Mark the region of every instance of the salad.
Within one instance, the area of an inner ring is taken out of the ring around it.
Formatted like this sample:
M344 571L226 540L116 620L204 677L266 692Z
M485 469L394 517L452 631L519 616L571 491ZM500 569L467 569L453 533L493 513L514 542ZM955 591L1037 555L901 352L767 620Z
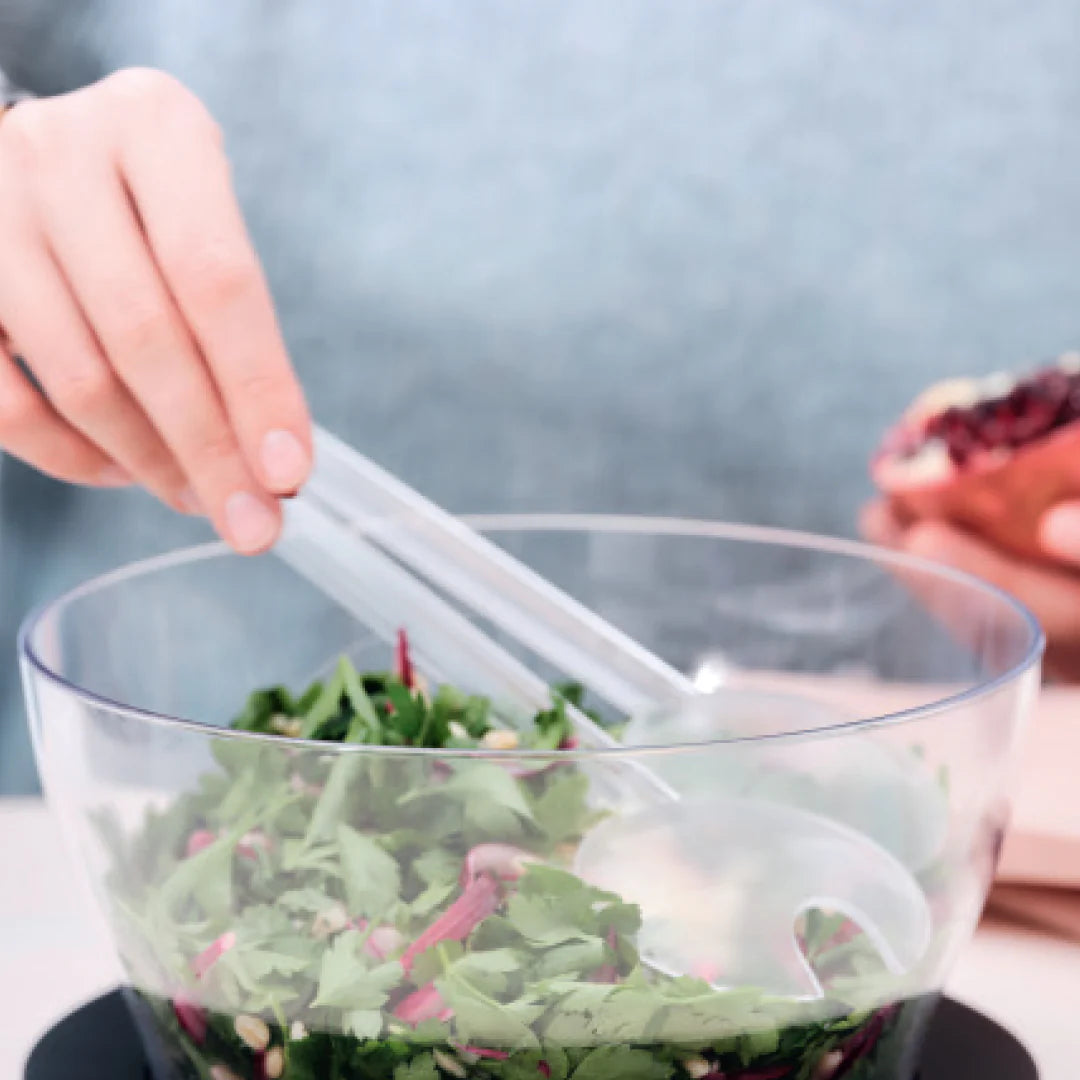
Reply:
M904 994L895 977L883 978L876 954L851 924L826 912L811 911L800 928L800 941L826 991L824 1001L780 998L753 987L724 987L720 970L661 973L641 958L635 943L642 916L638 907L581 879L572 869L576 844L605 811L591 796L588 773L569 751L576 745L567 706L584 707L579 686L556 686L549 706L520 728L509 726L488 700L442 685L432 692L415 670L402 633L392 672L359 672L344 658L331 678L295 696L282 686L255 691L231 726L277 739L214 739L214 762L194 790L144 813L132 829L110 813L95 819L110 852L109 904L138 1009L177 1080L661 1080L863 1080L907 1077L903 1055L931 1002ZM377 752L323 752L319 742L388 748ZM416 748L464 750L464 754L418 754ZM522 758L493 752L539 750Z

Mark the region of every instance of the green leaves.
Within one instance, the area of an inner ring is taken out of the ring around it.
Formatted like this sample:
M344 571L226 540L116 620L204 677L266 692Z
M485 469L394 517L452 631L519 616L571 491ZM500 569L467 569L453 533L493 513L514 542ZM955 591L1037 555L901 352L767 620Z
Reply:
M487 840L518 840L530 825L536 828L533 815L520 785L507 770L491 762L467 761L458 765L454 775L443 784L412 791L399 800L401 806L421 806L433 814L449 814L471 844Z
M507 903L507 918L521 936L533 946L548 947L564 943L605 937L609 931L625 934L635 933L640 924L640 911L635 905L625 904L615 895L589 886L579 878L569 872L540 864L531 864L519 883L518 891Z
M417 1055L407 1062L397 1066L394 1071L393 1080L442 1080L436 1067L433 1056L429 1051Z
M589 806L589 777L557 751L573 733L566 703L582 706L580 686L554 691L551 708L518 725L524 748L548 750L553 760L519 772L478 755L426 756L277 745L269 740L214 739L215 769L165 811L150 812L134 839L104 816L97 822L115 862L109 881L125 959L145 985L196 986L212 1009L208 1044L185 1046L201 1076L219 1062L246 1074L251 1054L235 1037L232 1020L239 1013L259 1015L272 1025L274 1045L285 1046L290 1080L459 1080L459 1072L484 1080L684 1080L687 1055L702 1056L715 1075L773 1075L782 1067L791 1080L808 1080L821 1054L855 1037L876 1019L872 1013L813 1023L801 1003L770 1000L754 989L719 991L698 978L671 978L642 966L635 942L642 917L637 907L547 864L531 863L518 881L485 879L488 917L413 958L407 976L399 957L459 898L466 853L476 844L509 843L540 860L578 840L599 815ZM281 686L255 692L235 722L237 729L268 734L296 731L314 740L396 748L425 747L476 750L490 728L514 725L487 700L441 685L431 698L385 673L360 673L343 659L330 679L297 697ZM805 934L815 961L864 977L856 943L837 944L838 922L811 912ZM196 975L191 960L225 938L230 944ZM198 831L209 845L188 858L188 840ZM171 1004L165 1002L161 1018L180 1038Z
M361 934L351 930L337 936L323 954L318 980L318 991L314 1003L314 1007L335 1007L350 1013L366 1010L379 1010L386 1003L390 991L402 981L403 971L398 961L382 964L369 970L365 959L360 950Z
M669 1063L658 1059L650 1052L625 1046L609 1045L598 1047L590 1052L580 1063L574 1073L574 1080L665 1080L673 1074L673 1066Z
M530 1026L545 1010L544 1004L525 998L506 1003L501 1003L483 992L463 974L452 968L434 981L443 998L454 1011L455 1025L462 1038L471 1044L506 1049L526 1048L539 1045L537 1037Z
M361 916L373 919L384 917L398 900L401 886L400 871L396 860L375 841L346 825L338 825L337 834L343 880L350 913L354 916Z

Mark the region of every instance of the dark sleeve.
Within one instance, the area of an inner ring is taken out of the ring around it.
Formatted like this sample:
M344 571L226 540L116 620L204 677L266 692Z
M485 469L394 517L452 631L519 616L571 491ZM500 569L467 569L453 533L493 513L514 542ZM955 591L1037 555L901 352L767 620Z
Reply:
M0 69L0 109L10 106L27 97L33 95L19 87L6 75L4 71Z
M95 81L106 72L94 44L100 36L92 30L102 18L102 4L97 0L0 0L0 70L9 84L30 95L46 96L71 90Z

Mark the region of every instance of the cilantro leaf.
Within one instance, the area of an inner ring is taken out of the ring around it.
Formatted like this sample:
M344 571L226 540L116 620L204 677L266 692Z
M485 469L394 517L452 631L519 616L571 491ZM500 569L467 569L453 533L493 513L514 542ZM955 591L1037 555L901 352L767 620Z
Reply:
M429 1051L415 1056L409 1061L395 1067L393 1080L442 1080L435 1064L433 1056Z
M373 918L384 916L398 900L401 886L400 872L397 861L375 841L342 823L337 830L338 845L346 894L352 915Z
M651 1052L626 1046L610 1045L598 1047L590 1052L578 1066L574 1073L574 1080L667 1080L675 1072L672 1064L657 1059Z
M346 931L335 938L323 954L318 981L318 991L314 1003L314 1007L336 1007L348 1011L380 1009L386 1002L390 991L402 981L403 971L399 962L393 961L368 970L359 949L361 935L356 931Z

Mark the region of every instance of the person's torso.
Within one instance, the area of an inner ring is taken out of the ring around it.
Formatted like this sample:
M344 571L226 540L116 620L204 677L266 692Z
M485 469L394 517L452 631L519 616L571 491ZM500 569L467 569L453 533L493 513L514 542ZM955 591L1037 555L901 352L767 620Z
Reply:
M286 337L319 421L454 510L589 510L722 517L850 534L857 505L869 493L865 461L881 428L923 383L947 373L1019 364L1075 344L1080 288L1073 247L1080 226L1077 13L1068 0L965 0L947 5L736 0L553 0L544 4L375 0L86 0L0 0L0 64L33 88L53 92L130 64L164 67L193 87L222 123L246 215L275 293ZM0 493L4 628L31 602L98 570L200 534L140 496L66 491L5 461Z

